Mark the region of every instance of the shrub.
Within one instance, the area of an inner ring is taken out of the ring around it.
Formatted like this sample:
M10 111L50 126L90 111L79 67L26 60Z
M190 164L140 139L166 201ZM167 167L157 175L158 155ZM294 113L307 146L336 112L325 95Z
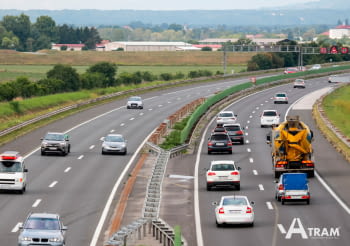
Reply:
M173 75L170 73L163 73L159 75L160 79L166 81L172 80L173 79Z

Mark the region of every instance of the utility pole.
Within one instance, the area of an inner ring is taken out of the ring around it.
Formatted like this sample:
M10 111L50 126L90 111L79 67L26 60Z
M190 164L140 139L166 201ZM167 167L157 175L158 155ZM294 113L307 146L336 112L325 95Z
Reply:
M224 44L223 47L223 62L224 76L226 75L227 63L227 57L226 44Z

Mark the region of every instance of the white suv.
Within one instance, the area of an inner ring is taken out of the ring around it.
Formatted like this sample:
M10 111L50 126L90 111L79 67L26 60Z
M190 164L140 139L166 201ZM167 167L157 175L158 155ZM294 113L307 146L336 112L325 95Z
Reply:
M212 161L210 167L207 171L206 175L207 191L211 190L212 187L223 186L229 186L229 187L233 186L238 190L240 190L240 167L236 167L235 162L231 160L222 160L218 161Z
M237 116L238 115L235 115L233 111L221 111L217 116L216 120L217 124L231 124L236 122Z
M127 109L133 109L131 108L139 109L143 109L143 102L141 97L137 96L133 96L129 98L127 102L127 106L126 104Z
M280 114L276 111L278 110L264 110L261 116L261 127L268 126L279 125L280 123Z

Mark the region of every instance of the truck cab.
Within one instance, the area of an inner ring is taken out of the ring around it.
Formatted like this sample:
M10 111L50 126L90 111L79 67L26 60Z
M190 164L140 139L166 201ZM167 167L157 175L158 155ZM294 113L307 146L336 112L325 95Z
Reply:
M276 200L281 201L282 206L287 202L299 202L297 201L306 202L308 205L310 202L310 193L308 184L307 173L285 173L280 176L279 181L276 181L275 196Z
M6 151L0 155L0 190L10 190L19 191L21 194L25 192L26 188L27 179L26 178L28 170L25 168L24 159L18 152L14 151Z

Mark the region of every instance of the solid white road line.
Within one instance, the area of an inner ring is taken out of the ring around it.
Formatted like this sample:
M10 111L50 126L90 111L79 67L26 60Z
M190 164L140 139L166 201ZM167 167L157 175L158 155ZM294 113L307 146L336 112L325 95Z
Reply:
M252 163L254 162L253 158L249 158L249 162Z
M71 167L67 167L64 171L66 173L70 171L71 169Z
M273 210L274 209L271 202L267 201L269 202L266 202L266 204L269 210Z
M32 207L37 207L40 203L42 200L43 199L38 199L33 203Z
M259 190L263 191L264 189L263 185L261 184L259 184Z
M94 148L95 146L96 145L91 145L89 148L90 150Z
M52 182L49 186L49 188L53 188L58 182L59 181L56 181Z
M13 233L15 233L19 230L19 226L20 227L24 224L22 222L18 222L15 226L11 231Z
M80 159L79 160L83 158L84 156L85 155L81 155L76 159Z
M253 174L255 175L259 175L258 174L257 170L253 170Z

